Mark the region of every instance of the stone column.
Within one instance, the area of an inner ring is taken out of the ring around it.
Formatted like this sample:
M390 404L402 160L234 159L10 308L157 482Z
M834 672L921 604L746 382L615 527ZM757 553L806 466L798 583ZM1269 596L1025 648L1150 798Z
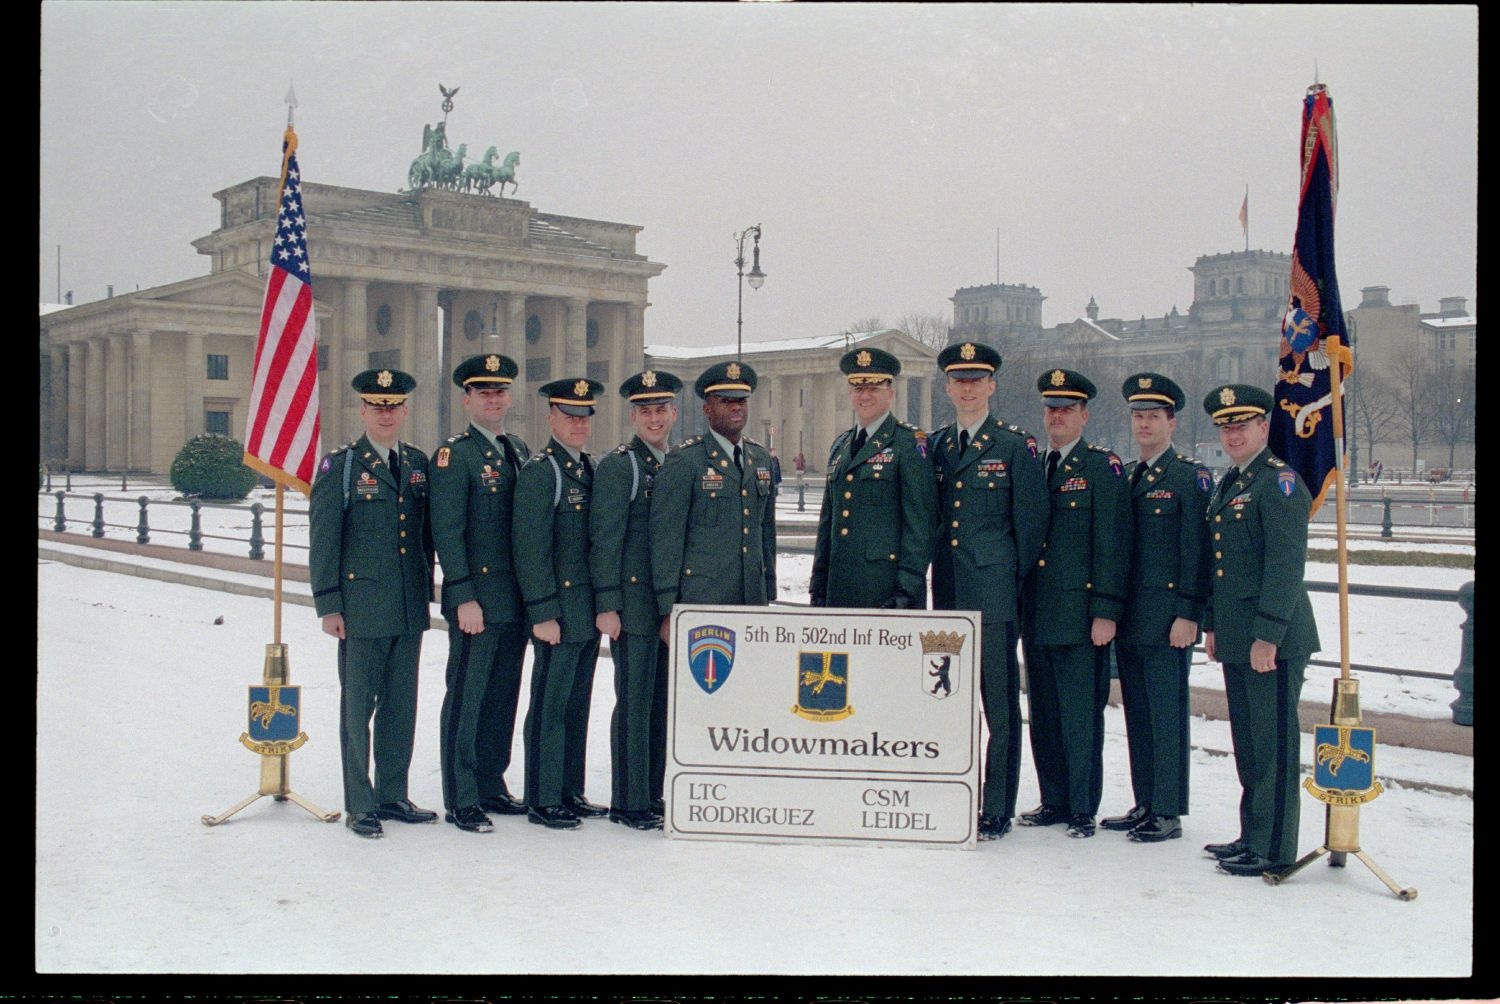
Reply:
M530 445L535 446L540 426L536 419L537 407L533 391L526 379L526 362L527 348L525 336L526 312L526 296L519 293L506 293L501 296L501 310L502 352L517 363L518 373L512 385L512 405L506 420L506 431L519 435Z
M188 331L185 337L183 360L183 442L203 433L205 420L203 403L206 374L203 334Z
M629 352L629 327L626 315L627 307L623 304L609 304L606 314L608 322L603 335L607 337L610 366L610 379L606 382L605 395L611 403L610 408L614 429L613 442L626 442L633 433L628 417L628 406L618 393L619 385L630 375L640 369L642 362L639 354L633 355Z
M144 472L152 470L151 413L151 333L136 331L130 337L129 380L129 451L128 466L130 470ZM242 434L232 429L231 434Z
M412 409L405 437L410 441L421 444L423 449L430 449L446 437L446 433L440 434L438 422L438 403L442 385L440 370L441 336L439 328L438 289L435 285L421 284L414 287L415 309L416 353L410 373L417 379L417 396Z
M344 295L340 326L342 334L342 371L331 374L338 389L344 428L349 432L349 439L356 438L363 426L359 418L360 399L350 385L351 378L368 368L367 323L367 304L368 282L360 280L345 280L343 285Z
M563 334L562 373L554 372L553 378L580 376L586 376L587 349L586 344L586 331L588 299L575 297L565 300L566 321Z
M457 422L455 418L457 390L445 378L461 358L456 343L461 325L455 315L459 298L456 290L440 290L435 294L441 311L439 323L439 350L434 359L436 369L434 379L425 382L418 380L426 399L436 407L436 430L438 440L451 435Z
M86 375L88 348L86 341L74 341L66 344L68 355L68 399L67 462L70 469L81 470L86 462L85 445L87 437L87 406Z
M91 470L103 470L105 465L106 409L105 367L106 343L104 338L93 338L88 340L87 369L85 382L87 399L89 403L85 427L84 458L85 468Z
M129 364L128 335L118 334L107 337L105 376L107 401L106 416L105 464L108 470L123 470L129 468Z
M48 347L50 370L48 412L48 450L46 458L50 464L65 460L67 456L71 374L68 365L68 352L66 344L52 343Z

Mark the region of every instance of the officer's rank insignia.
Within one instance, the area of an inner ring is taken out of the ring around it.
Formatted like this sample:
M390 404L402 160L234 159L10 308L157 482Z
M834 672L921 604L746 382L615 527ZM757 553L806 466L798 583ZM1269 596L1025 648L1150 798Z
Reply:
M1053 387L1062 387L1066 381L1066 377L1062 370L1054 370L1050 377L1050 382Z
M308 741L308 736L299 729L300 686L260 686L248 687L248 729L240 738L241 743L253 752L264 755L282 755L297 749Z
M1295 490L1296 477L1294 473L1290 471L1284 471L1278 474L1277 481L1278 487L1282 494L1290 499Z
M393 382L393 374L388 370L382 370L377 377L377 384L383 388L389 388Z
M1317 725L1314 734L1314 776L1304 781L1304 788L1314 797L1330 805L1355 805L1374 800L1383 791L1374 774L1375 733L1374 728L1327 725Z
M688 636L689 668L694 679L705 693L713 694L726 683L734 662L735 642L735 631L714 624L689 629Z
M485 369L489 372L497 372L500 368L500 358L496 355L488 355L485 360Z
M800 652L797 676L797 702L791 709L794 714L811 721L824 722L841 720L854 714L854 708L848 704L848 654L829 652Z
M1213 485L1213 480L1211 471L1206 467L1198 467L1196 474L1196 482L1199 489L1205 494L1211 494Z
M435 463L438 468L448 468L451 455L451 448L445 446L440 448L437 454ZM485 469L488 470L488 464Z
M963 635L957 632L929 631L920 633L922 653L919 679L923 690L931 697L942 700L954 695L960 690L960 670L955 658L960 654L965 639Z
M741 368L738 363L730 363L726 369L726 377L731 380L736 380L740 379L741 373Z
M976 349L972 343L964 343L960 350L960 357L966 361L974 360L976 354Z

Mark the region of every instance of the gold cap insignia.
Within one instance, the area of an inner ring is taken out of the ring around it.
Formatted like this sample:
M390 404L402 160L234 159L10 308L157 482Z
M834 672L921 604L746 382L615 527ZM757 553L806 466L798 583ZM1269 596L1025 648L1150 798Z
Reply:
M738 363L730 363L726 369L726 376L731 380L738 380L741 375L741 368Z
M1050 379L1051 386L1060 387L1064 385L1066 381L1065 373L1059 369L1052 372Z
M500 368L500 358L496 355L490 355L485 360L485 369L489 372L497 372Z
M656 386L657 382L656 374L652 371L648 370L642 373L641 378L641 382L643 386L648 388Z
M576 397L583 398L589 396L590 389L587 380L578 380L573 387L573 392Z
M377 377L377 384L381 387L390 387L393 382L393 376L390 370L382 370Z
M971 343L964 343L960 351L961 358L967 361L975 358L976 354L975 346Z
M1149 389L1152 384L1152 379L1149 377L1140 377L1138 380L1138 387L1141 389Z
M1221 390L1219 397L1221 404L1226 406L1233 405L1235 401L1235 394L1232 388L1226 387Z
M856 364L861 367L867 367L871 365L872 361L872 356L868 350L861 350L856 357Z

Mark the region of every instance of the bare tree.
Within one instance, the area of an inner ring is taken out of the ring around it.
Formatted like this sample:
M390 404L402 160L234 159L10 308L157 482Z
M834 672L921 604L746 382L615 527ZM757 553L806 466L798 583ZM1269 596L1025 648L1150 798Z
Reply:
M887 327L879 316L867 316L855 320L846 326L841 333L846 334L856 334L882 330Z
M1358 365L1342 386L1347 397L1346 412L1358 442L1367 456L1366 467L1378 458L1378 448L1383 443L1388 444L1395 435L1399 434L1402 411L1399 389L1387 375L1373 365Z
M931 347L941 349L947 345L949 324L947 318L941 314L925 312L910 312L898 319L895 326L914 339Z
M1390 378L1399 413L1395 424L1411 447L1411 470L1416 473L1419 448L1429 441L1432 434L1431 411L1426 397L1431 369L1430 355L1424 351L1421 338L1414 338L1405 345L1401 346L1392 358L1393 368Z
M1475 403L1476 384L1473 369L1453 366L1429 371L1426 381L1426 405L1433 442L1448 445L1448 471L1453 470L1457 444L1472 437Z

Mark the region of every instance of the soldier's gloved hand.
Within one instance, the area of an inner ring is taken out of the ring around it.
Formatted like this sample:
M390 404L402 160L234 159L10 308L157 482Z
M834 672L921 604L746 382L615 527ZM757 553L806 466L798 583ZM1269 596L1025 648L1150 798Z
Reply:
M881 605L880 609L908 609L911 605L911 599L902 592L895 592Z

